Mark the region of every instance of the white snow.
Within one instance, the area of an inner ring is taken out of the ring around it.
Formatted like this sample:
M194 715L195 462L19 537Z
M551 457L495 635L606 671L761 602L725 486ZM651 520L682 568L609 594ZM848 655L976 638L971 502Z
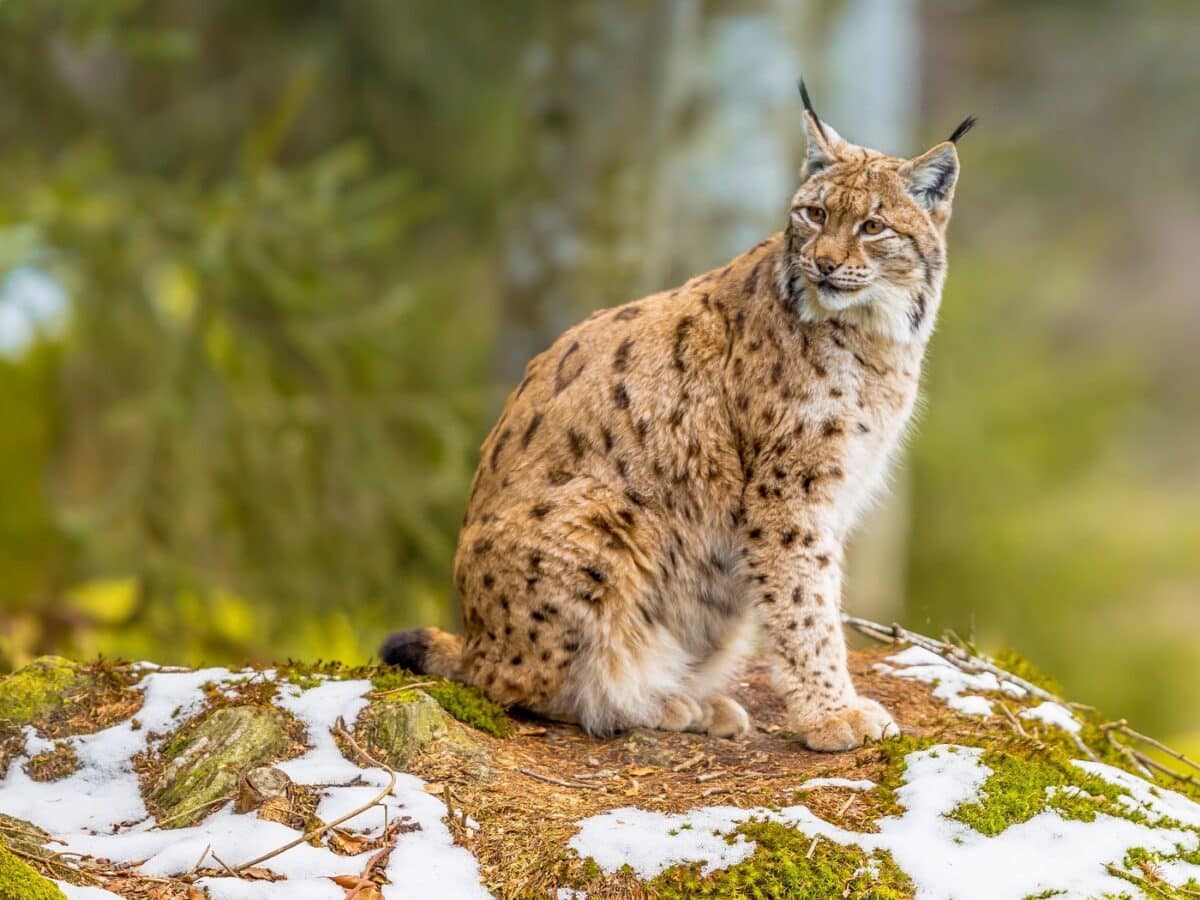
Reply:
M120 896L103 889L92 886L79 886L63 881L54 881L68 900L120 900Z
M887 662L875 664L877 670L897 677L911 679L935 685L933 696L946 701L950 707L964 714L987 717L992 714L992 702L976 694L966 694L967 691L1004 692L1014 696L1023 696L1024 690L1017 685L1002 683L990 672L974 673L965 672L943 657L921 647L912 646L887 658Z
M825 787L838 787L860 791L870 790L875 787L875 783L869 780L863 779L857 780L838 777L822 777L809 779L799 786L798 790L808 790Z
M1070 711L1060 704L1048 701L1037 706L1024 710L1019 714L1021 718L1039 720L1048 724L1056 726L1071 733L1079 732L1082 726L1075 718Z
M131 864L146 875L178 875L192 870L208 848L228 866L238 866L295 839L301 833L281 824L234 812L229 802L192 827L158 830L142 802L132 761L152 736L165 734L204 707L206 683L225 691L244 678L272 676L215 669L192 672L159 670L149 666L138 686L146 698L136 716L140 729L128 721L90 735L69 738L81 765L78 772L58 782L36 783L23 773L23 762L53 745L27 730L25 753L13 761L0 787L0 811L40 826L60 843L55 849ZM479 882L477 861L464 849L455 845L444 822L445 804L424 791L424 781L403 773L379 805L344 823L353 832L377 837L388 820L407 819L421 828L398 835L385 872L392 883L382 888L386 900L415 896L435 896L449 900L472 900L489 896ZM341 754L329 730L340 717L350 726L366 704L371 682L326 680L307 690L290 683L279 684L278 706L291 712L305 728L310 749L300 757L278 764L296 783L311 786L320 798L318 813L327 822L364 804L390 783L390 774L378 767L360 768ZM346 893L331 881L330 876L361 873L374 851L344 857L325 847L301 843L261 864L287 880L273 882L217 877L200 880L213 898L306 900L339 899ZM74 888L70 899L95 900L112 894Z
M919 899L939 900L965 896L1000 900L1054 889L1076 898L1128 891L1128 884L1107 872L1106 864L1120 865L1127 850L1137 847L1166 854L1195 848L1200 840L1195 831L1152 827L1101 814L1091 823L1066 820L1049 810L989 838L946 816L959 804L976 800L989 773L979 749L942 745L908 755L904 784L896 794L905 812L878 821L879 833L854 833L820 819L802 805L776 810L714 806L672 816L624 807L584 820L569 845L584 857L591 857L608 874L627 864L643 878L652 878L675 864L700 862L705 873L732 865L752 855L756 846L739 835L729 844L725 837L750 818L779 822L844 845L855 845L867 852L885 849L914 881ZM1180 795L1143 783L1135 794L1137 802L1186 823L1200 814L1200 807ZM1077 762L1087 770L1127 787L1137 778L1110 767Z

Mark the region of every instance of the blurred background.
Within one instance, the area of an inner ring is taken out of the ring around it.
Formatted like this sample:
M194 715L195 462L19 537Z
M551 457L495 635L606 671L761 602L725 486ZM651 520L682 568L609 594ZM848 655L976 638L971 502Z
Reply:
M965 141L945 303L927 370L926 405L887 500L865 525L851 556L847 608L870 617L975 639L985 651L1014 646L1082 699L1168 738L1200 743L1200 262L1199 4L1185 0L1038 3L1007 0L504 0L346 0L318 4L225 0L8 0L0 5L0 672L43 652L114 655L186 663L323 657L365 662L388 628L419 623L458 625L449 566L478 446L527 358L581 316L713 268L783 225L803 146L794 78L804 72L819 110L850 140L915 155L974 111L982 123Z

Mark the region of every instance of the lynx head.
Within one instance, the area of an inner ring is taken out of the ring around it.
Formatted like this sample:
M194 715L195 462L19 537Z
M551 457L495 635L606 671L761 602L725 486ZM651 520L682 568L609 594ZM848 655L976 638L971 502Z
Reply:
M812 322L835 318L859 325L883 338L904 342L929 333L945 274L945 234L959 170L956 143L974 124L973 116L964 121L948 139L913 159L899 158L849 143L818 118L801 83L808 146L800 187L793 198L787 232L788 259L783 272L785 292L802 318Z

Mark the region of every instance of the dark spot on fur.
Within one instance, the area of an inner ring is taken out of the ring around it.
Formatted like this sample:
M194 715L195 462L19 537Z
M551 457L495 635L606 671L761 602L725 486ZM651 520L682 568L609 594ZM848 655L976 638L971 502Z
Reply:
M521 654L514 654L509 661L510 665L515 666L519 666L522 662L522 658Z
M614 385L613 390L613 401L616 406L621 409L628 409L630 405L630 399L624 382Z
M618 347L615 353L613 361L613 370L618 373L624 373L628 368L630 352L634 343L632 339L625 339Z
M796 537L796 531L790 530L784 533L781 539L782 546L787 547L791 546Z
M493 540L490 538L480 538L474 542L472 549L475 554L482 554L491 550L493 546Z
M792 600L795 605L802 605L804 598L803 590L798 587L793 590L792 596Z
M554 469L547 474L547 482L553 486L560 486L567 483L574 477L572 473L562 469Z
M572 358L580 349L580 343L576 340L560 358L557 366L555 380L555 395L559 394L578 378L584 366L582 359L572 369L569 365Z
M587 438L575 429L573 428L568 430L568 441L570 452L575 462L579 463L587 452L591 449L591 445Z
M748 532L748 536L753 540L757 540L761 538L762 534L762 529L757 527L752 529Z
M601 429L602 440L603 440L604 453L607 454L613 449L614 443L613 435L607 426L602 426Z
M603 583L606 579L604 573L595 567L588 566L583 568L583 572L592 580L597 583Z
M537 504L529 511L533 517L537 519L542 519L551 511L552 507L550 504Z
M627 321L637 317L641 313L641 309L637 306L626 306L619 310L614 317L614 321Z
M522 448L527 448L543 419L543 414L537 411L532 417L521 439L521 444Z
M495 581L494 576L489 573L485 573L482 577L482 583L484 588L490 589L494 585Z
M491 468L494 472L497 468L500 455L511 434L511 429L505 428L499 435L494 445L490 460Z
M695 319L691 316L683 316L677 322L674 335L673 358L675 368L680 371L686 371L685 351L687 339Z
M629 488L624 491L626 498L637 507L642 507L646 506L646 499L637 491L631 488Z

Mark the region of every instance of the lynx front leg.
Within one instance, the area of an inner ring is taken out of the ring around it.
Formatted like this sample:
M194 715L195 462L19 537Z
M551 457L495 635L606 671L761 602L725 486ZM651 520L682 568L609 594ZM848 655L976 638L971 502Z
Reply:
M841 547L826 531L787 523L778 532L756 524L752 512L747 530L750 563L758 602L775 658L775 681L795 728L810 749L826 751L850 750L865 741L899 733L887 710L874 701L857 695L847 668L846 648L840 619ZM779 520L778 516L762 516L763 521Z

